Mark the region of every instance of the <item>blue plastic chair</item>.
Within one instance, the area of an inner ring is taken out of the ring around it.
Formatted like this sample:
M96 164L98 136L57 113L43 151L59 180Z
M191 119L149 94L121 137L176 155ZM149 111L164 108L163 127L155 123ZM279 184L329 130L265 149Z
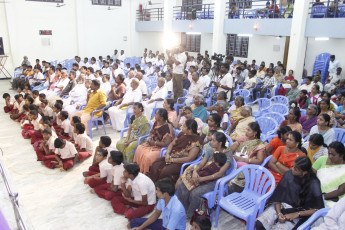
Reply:
M247 104L248 105L252 105L258 103L259 107L259 110L253 114L254 117L258 117L261 116L263 111L267 109L271 106L271 100L267 98L260 98L252 102Z
M271 101L276 104L279 103L279 104L283 104L289 106L289 99L287 97L283 96L275 96L271 98Z
M148 139L150 134L145 135L141 136L138 139L138 143L136 147L133 152L133 157L134 157L137 147L141 144ZM121 132L121 138L125 137L124 136L124 133L128 132L129 127L122 129ZM152 126L150 122L151 127L152 129Z
M287 116L289 111L289 110L288 106L287 106L283 104L276 104L278 103L271 105L268 109L264 110L263 113L272 112L274 112L282 114L283 116Z
M341 17L339 18L344 17L345 17L345 5L343 4L339 5L339 9L338 7L339 10L338 17Z
M320 209L313 214L309 219L308 217L308 220L298 227L297 230L310 230L311 225L315 222L318 218L323 217L327 215L330 209L331 208L322 208L324 209Z
M327 16L327 6L321 5L315 5L317 6L313 6L311 10L311 18L326 18Z
M266 138L268 136L276 133L278 129L278 125L276 121L274 119L267 117L258 117L260 118L256 118L256 121L259 125L262 132L262 134L260 134L264 137L262 138Z
M185 105L185 101L187 97L188 93L188 90L184 89L183 90L183 97L181 97L177 98L177 102L174 104L174 108L177 114L179 114L179 109L180 107L184 107Z
M226 147L231 147L229 146L233 145L233 141L230 136L226 134L228 132L226 132L224 133L227 139Z
M219 201L219 206L227 212L237 217L246 221L248 230L253 230L256 217L260 215L263 211L267 200L272 194L275 188L275 180L272 174L265 168L261 166L257 165L245 165L235 171L221 181L221 186L237 176L241 171L245 177L245 185L243 191L240 193L235 192L225 197L221 197ZM216 215L216 227L218 223L218 219L219 215Z
M261 166L264 167L267 165L265 164L269 164L268 163L272 157L272 155L271 155L267 157L266 157L262 163Z
M96 127L96 130L98 130L98 121L101 121L104 129L104 133L106 134L105 121L104 123L103 113L100 117L96 118L92 118L94 117L94 113L102 111L103 112L104 112L104 108L102 109L92 111L91 115L91 119L88 122L89 135L92 140L93 135L92 134L92 128L95 123Z
M216 202L217 196L218 194L218 197L222 197L224 193L228 194L228 184L222 184L224 185L220 186L221 181L231 173L235 170L237 169L237 163L235 159L233 157L233 162L230 168L226 171L225 176L225 177L218 179L216 183L213 191L208 192L204 194L203 195L202 197L206 199L208 203L208 207L211 211L210 216L210 220L212 224L213 216L213 208ZM216 210L216 215L219 215L220 208L219 205L217 205Z
M217 88L212 86L213 87L210 87L207 89L203 91L203 95L205 100L205 102L207 105L207 107L211 107L209 106L214 103L214 100L212 100L212 96L217 92Z
M249 90L243 89L239 89L241 90L236 90L234 93L234 97L238 96L239 95L243 97L244 99L245 104L247 104L249 100L250 92Z
M271 118L275 120L279 126L280 126L280 125L285 119L285 118L282 114L275 112L271 112L263 114L266 118L267 117Z
M334 140L337 141L342 142L340 143L345 143L345 129L339 128L333 128L334 132L335 132L335 136Z
M183 163L185 164L182 164L180 172L180 174L181 176L185 168L187 168L187 166L191 165L195 165L200 163L202 160L204 156L204 152L205 151L201 150L201 153L199 157L197 157L194 161Z

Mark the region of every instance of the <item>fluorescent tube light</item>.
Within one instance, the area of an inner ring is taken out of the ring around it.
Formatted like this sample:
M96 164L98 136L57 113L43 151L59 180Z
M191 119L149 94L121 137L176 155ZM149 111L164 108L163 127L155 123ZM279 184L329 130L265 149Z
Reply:
M239 34L236 36L243 37L251 37L254 35L252 34Z
M201 35L201 32L186 32L187 35Z
M329 40L329 37L315 37L315 40L318 41L325 41Z

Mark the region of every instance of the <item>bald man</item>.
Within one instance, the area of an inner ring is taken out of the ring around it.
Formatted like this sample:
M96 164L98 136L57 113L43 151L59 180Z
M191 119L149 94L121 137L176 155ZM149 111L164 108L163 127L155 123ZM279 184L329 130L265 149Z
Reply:
M157 86L150 95L144 97L143 100L147 99L148 98L150 100L147 100L142 103L144 108L144 113L147 118L151 120L154 115L152 114L154 107L159 108L163 108L163 104L164 100L167 96L168 95L168 91L166 87L165 86L165 82L164 78L160 77L159 77L157 82Z
M125 94L122 99L115 103L113 107L109 108L108 112L111 120L112 126L112 128L118 131L119 133L124 127L124 122L126 117L127 107L132 105L136 102L140 102L142 99L142 93L140 89L139 88L139 80L135 78L131 81L131 89L125 93ZM133 112L133 110L129 108L129 112Z

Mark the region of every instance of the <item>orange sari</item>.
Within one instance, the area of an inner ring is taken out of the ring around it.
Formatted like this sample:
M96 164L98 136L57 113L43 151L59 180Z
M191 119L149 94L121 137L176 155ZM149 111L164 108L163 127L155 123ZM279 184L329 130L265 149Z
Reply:
M282 146L278 147L272 156L280 163L284 165L286 167L291 169L293 167L294 161L297 158L301 156L305 156L305 154L303 153L285 153L285 146ZM275 172L270 169L269 170L273 175L276 181L276 186L279 183L283 176L283 175L280 174Z

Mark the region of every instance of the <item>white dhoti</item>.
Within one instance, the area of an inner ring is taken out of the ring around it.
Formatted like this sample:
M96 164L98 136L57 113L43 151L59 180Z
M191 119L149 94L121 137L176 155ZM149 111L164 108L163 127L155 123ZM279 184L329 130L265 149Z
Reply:
M74 104L72 105L70 105L64 106L63 111L67 111L69 115L69 119L71 119L73 114L77 112L79 110L75 108L78 106Z
M122 109L118 109L119 106L115 106L117 107L112 107L108 109L109 118L110 118L112 124L112 128L115 130L120 131L123 129L124 129L124 124L127 112L127 108ZM133 112L133 110L131 109L129 109L129 112Z
M144 115L150 120L152 119L152 115L153 109L155 108L155 104L157 109L159 108L163 108L163 102L165 101L159 101L148 104L149 101L146 101L142 102L144 109Z

